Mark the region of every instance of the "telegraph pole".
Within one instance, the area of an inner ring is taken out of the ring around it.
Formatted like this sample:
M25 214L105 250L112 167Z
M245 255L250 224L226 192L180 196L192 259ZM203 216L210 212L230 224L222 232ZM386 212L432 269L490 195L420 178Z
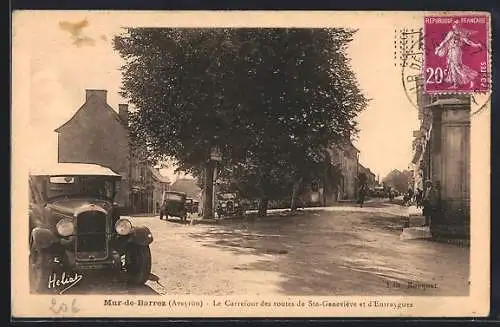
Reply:
M207 163L205 171L204 186L204 194L203 215L203 219L214 219L215 186L214 188L215 180L215 173L217 165L217 162L221 160L221 154L218 148L214 147L211 151L210 156Z

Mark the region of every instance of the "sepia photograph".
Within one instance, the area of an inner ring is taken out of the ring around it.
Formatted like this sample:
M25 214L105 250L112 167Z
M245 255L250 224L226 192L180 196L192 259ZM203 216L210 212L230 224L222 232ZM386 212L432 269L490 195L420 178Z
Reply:
M13 173L17 181L13 183L13 253L19 253L13 265L13 310L24 316L263 316L267 314L288 316L431 316L488 314L489 306L489 126L491 83L490 14L482 12L383 12L265 13L131 13L79 11L17 11L13 19ZM27 309L18 305L28 298L38 303Z

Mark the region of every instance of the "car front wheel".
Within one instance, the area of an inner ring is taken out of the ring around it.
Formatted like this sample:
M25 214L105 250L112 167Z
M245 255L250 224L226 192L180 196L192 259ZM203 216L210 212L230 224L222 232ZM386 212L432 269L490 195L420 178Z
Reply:
M151 271L151 254L150 249L148 245L144 246L134 244L127 247L126 257L126 261L127 281L131 284L137 285L141 285L145 283L148 279L150 275Z
M29 273L30 289L32 293L39 293L41 294L52 293L54 289L49 287L49 278L52 272L49 266L50 260L50 255L42 251L33 249L30 251L29 260L30 268Z

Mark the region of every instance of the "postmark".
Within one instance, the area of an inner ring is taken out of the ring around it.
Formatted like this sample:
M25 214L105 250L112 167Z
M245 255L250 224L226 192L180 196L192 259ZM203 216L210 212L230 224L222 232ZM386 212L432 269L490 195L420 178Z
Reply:
M467 50L464 55L474 57L466 59L467 63L476 69L478 73L470 89L471 81L466 87L454 88L452 84L445 82L448 71L446 64L446 58L440 57L434 54L435 50L445 38L446 34L440 38L440 34L431 28L429 34L423 23L422 28L402 28L394 30L394 55L395 65L401 67L401 82L407 98L413 108L418 109L433 96L444 94L469 94L471 98L471 115L473 116L483 111L491 99L491 61L489 25L489 19L483 24L484 20L476 17L487 19L487 16L460 16L464 22L469 22L467 26L475 23L484 25L482 34L487 36L480 47ZM439 16L441 22L448 21L457 21L456 16ZM438 57L437 59L426 60L431 56ZM469 64L471 60L473 64Z
M399 63L401 70L401 80L406 96L413 107L418 110L421 100L420 96L422 92L423 51L423 28L403 28L395 31L395 38L394 45L396 65Z
M424 59L423 82L425 92L430 94L455 93L487 93L491 87L491 71L489 57L489 20L486 15L458 16L424 16Z

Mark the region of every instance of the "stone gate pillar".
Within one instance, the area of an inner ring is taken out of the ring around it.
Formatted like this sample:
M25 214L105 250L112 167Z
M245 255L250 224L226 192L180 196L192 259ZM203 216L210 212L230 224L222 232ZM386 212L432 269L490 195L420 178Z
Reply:
M440 212L431 222L431 230L434 236L455 237L469 237L470 215L470 112L471 108L469 96L456 96L441 96L429 106L432 111L431 151L431 178L434 183L439 185L439 193L441 206Z

